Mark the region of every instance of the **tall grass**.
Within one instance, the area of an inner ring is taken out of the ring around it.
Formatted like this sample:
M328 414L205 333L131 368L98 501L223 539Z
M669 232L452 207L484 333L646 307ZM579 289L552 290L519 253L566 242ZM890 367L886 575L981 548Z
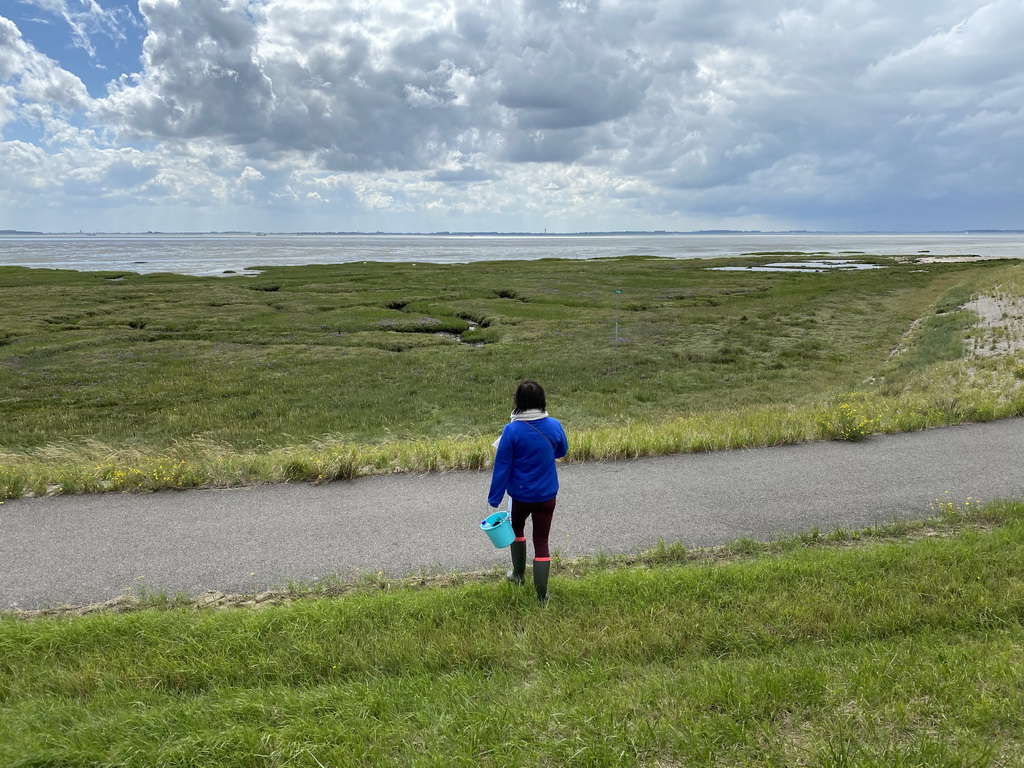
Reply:
M456 436L364 444L326 438L310 444L250 452L201 439L181 440L164 449L110 446L96 441L56 443L21 454L0 454L0 499L33 494L126 491L144 492L170 488L215 487L295 481L320 483L395 472L474 470L489 467L493 459L492 437ZM684 417L662 422L631 422L621 425L573 431L568 461L612 460L749 447L791 444L818 439L861 439L869 433L905 432L972 421L990 421L1024 414L1024 390L1019 386L976 386L977 377L962 381L953 373L936 387L924 379L915 390L891 395L854 393L821 405L759 407Z

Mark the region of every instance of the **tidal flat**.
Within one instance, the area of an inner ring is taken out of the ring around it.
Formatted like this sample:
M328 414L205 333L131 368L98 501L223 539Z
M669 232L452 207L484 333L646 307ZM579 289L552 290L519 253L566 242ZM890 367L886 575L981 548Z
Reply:
M219 277L0 267L0 409L0 498L27 494L333 479L374 472L483 467L490 460L489 446L507 419L514 385L524 377L539 380L549 392L549 409L575 437L570 461L838 437L1019 414L1024 408L1013 355L970 355L967 340L984 336L978 314L964 307L977 297L1023 295L1020 261L925 263L906 257L857 257L882 269L760 272L778 255L682 260L647 256L457 264L362 263L255 268L259 275Z

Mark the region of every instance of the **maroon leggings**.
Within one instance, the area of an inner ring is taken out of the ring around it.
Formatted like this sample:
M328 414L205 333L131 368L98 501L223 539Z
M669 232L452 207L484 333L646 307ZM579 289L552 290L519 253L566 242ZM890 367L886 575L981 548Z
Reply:
M534 560L550 560L548 539L556 502L556 497L547 501L534 503L527 503L513 500L511 514L511 523L517 541L525 541L525 527L526 519L532 516L533 520L532 532L534 548Z

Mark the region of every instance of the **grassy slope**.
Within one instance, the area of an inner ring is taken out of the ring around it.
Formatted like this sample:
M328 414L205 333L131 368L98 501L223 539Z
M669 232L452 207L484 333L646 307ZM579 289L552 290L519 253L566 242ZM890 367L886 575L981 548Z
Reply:
M695 765L848 765L1024 765L1024 697L1019 676L1024 636L1024 505L999 504L965 517L955 511L908 537L845 536L830 544L812 537L767 547L744 541L707 559L670 547L645 566L606 569L594 563L562 568L553 582L555 601L544 609L524 590L490 580L449 588L385 590L339 598L308 599L259 611L171 609L25 622L0 618L0 763L11 766L74 765L260 766Z

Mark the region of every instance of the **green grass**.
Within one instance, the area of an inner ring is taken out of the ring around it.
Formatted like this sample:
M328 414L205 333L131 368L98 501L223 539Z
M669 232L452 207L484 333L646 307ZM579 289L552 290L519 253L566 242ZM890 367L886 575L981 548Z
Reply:
M1024 696L1019 673L1024 643L1024 503L997 503L978 509L940 503L941 518L880 530L811 534L775 543L739 542L722 550L692 552L668 545L631 562L605 557L557 565L548 607L492 574L459 585L427 589L380 584L340 597L306 597L260 610L171 608L28 620L0 617L0 764L7 766L476 766L481 765L686 766L1008 766L1024 764Z
M0 445L30 451L61 437L89 437L109 444L136 441L159 447L195 435L241 448L298 444L328 435L360 442L483 433L501 425L515 380L529 376L545 382L568 422L612 422L718 409L764 401L789 402L795 393L840 371L845 358L861 359L880 338L859 316L881 310L904 315L888 333L893 341L916 315L886 304L894 282L930 301L937 295L931 281L907 269L857 286L843 276L750 276L716 273L686 261L638 258L589 262L488 263L453 266L357 264L338 267L270 268L259 278L124 277L115 281L63 274L66 281L3 291L13 333L3 349L10 415L0 430ZM613 344L615 287L624 289L621 327L626 343ZM489 342L478 349L438 335L462 332L474 344L484 332Z
M641 257L579 261L495 262L460 265L366 264L266 268L259 277L212 278L1 268L0 293L5 312L0 341L0 496L343 478L377 472L487 466L491 444L510 411L510 394L519 378L536 378L549 390L551 409L573 434L571 461L855 436L843 426L851 403L875 432L1013 415L1024 411L1020 380L989 360L981 377L965 374L964 343L976 318L958 308L981 287L998 285L1020 296L1018 262L920 265L880 258L886 269L832 274L714 272L707 267L761 263L767 256L713 260L678 260ZM616 289L620 289L620 342L615 344ZM996 388L984 377L1003 377Z

